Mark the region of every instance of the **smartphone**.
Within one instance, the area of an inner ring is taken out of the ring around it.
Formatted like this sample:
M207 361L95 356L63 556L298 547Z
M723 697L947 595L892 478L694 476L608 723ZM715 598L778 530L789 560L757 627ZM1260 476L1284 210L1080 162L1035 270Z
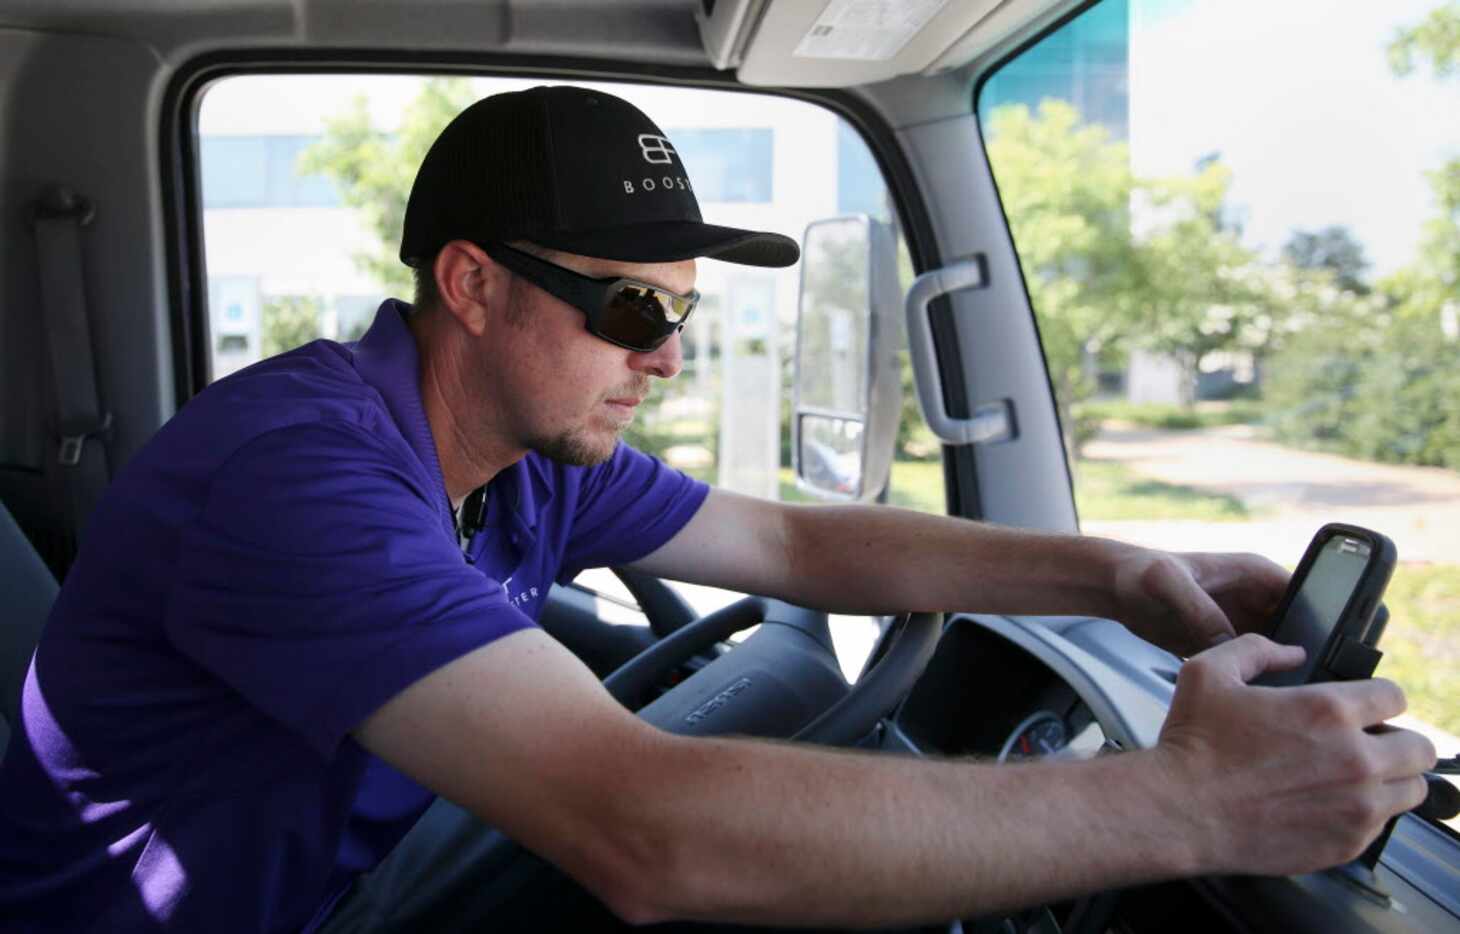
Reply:
M1379 627L1372 625L1398 556L1393 541L1378 532L1335 522L1323 526L1311 542L1294 573L1267 635L1277 642L1302 646L1307 654L1302 664L1293 670L1266 672L1251 683L1260 685L1285 686L1352 677L1351 666L1337 664L1336 657L1354 644L1367 647L1377 665L1378 653L1372 651L1379 635Z

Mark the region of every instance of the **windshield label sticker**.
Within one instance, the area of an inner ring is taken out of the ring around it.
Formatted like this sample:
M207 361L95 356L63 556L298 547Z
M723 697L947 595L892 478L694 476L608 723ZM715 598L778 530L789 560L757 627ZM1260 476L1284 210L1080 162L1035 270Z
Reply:
M947 4L947 0L831 0L793 52L795 57L874 61L884 61L894 59L915 35Z

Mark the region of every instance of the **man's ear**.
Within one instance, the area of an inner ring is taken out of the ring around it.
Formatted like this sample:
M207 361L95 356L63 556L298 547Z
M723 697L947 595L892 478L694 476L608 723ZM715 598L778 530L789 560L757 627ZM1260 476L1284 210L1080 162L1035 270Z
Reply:
M452 240L439 250L432 267L441 304L472 336L480 337L487 327L488 313L493 304L507 299L505 271L477 246L467 240Z

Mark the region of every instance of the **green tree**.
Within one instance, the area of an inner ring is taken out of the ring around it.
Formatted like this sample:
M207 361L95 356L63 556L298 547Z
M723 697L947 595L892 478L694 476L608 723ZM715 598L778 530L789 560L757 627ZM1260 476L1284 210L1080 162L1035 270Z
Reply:
M1191 177L1139 178L1132 175L1127 145L1111 139L1103 126L1085 124L1068 102L1046 99L1034 113L1019 105L998 109L989 116L989 150L1034 307L1071 451L1090 428L1074 416L1079 402L1091 394L1096 360L1121 360L1130 346L1141 346L1175 357L1186 371L1187 402L1191 401L1198 365L1214 351L1263 348L1281 317L1270 295L1268 271L1240 241L1240 232L1229 222L1226 202L1231 172L1215 154L1200 161Z
M1067 102L1047 99L1033 112L1021 104L998 108L989 115L987 148L1039 322L1044 351L1072 451L1077 434L1073 406L1094 392L1086 359L1129 334L1139 309L1142 274L1132 230L1131 206L1134 187L1127 145L1111 140L1105 127L1082 123L1078 111Z
M1384 296L1331 303L1323 314L1292 334L1272 359L1264 385L1265 422L1279 441L1372 460L1460 468L1460 410L1453 401L1460 396L1460 370L1455 367L1456 343L1437 338L1433 320L1407 313L1403 305L1388 307Z
M1141 302L1134 342L1174 358L1182 368L1182 402L1192 404L1199 364L1209 355L1219 351L1242 350L1256 351L1266 345L1278 321L1281 306L1270 299L1267 275L1257 255L1240 242L1240 233L1226 221L1226 198L1231 182L1230 169L1215 158L1204 160L1193 176L1142 180L1137 187L1144 231L1136 246L1136 260L1140 267Z
M1396 318L1417 342L1441 347L1452 359L1460 350L1455 333L1460 319L1460 156L1426 173L1439 211L1424 222L1416 260L1379 284L1396 313ZM1418 24L1400 30L1389 47L1390 62L1397 75L1412 75L1423 63L1439 78L1460 75L1460 3L1454 0L1435 9Z
M1400 29L1388 48L1389 61L1394 72L1405 77L1415 71L1418 62L1427 62L1438 76L1444 77L1460 72L1460 2L1452 1L1430 12L1420 23Z
M1310 305L1299 312L1272 363L1264 390L1268 424L1279 440L1374 460L1460 468L1460 411L1453 402L1460 396L1460 371L1453 365L1459 351L1453 318L1446 333L1446 316L1460 311L1460 159L1427 173L1440 211L1424 223L1418 254L1406 267L1378 282L1372 295L1330 299L1320 308L1313 308L1313 296L1323 296L1323 280L1307 279L1297 297ZM1426 61L1438 76L1453 74L1460 59L1460 2L1439 8L1417 26L1401 31L1390 47L1391 62L1398 74L1409 74ZM1317 263L1320 268L1300 271L1309 277L1327 275L1330 292L1343 284L1328 263ZM1288 252L1288 260L1299 263L1300 257Z
M1438 214L1425 222L1417 260L1388 282L1385 289L1405 311L1406 316L1438 319L1448 309L1451 316L1460 311L1460 157L1453 158L1436 170L1426 173L1439 208ZM1452 0L1433 11L1417 24L1400 30L1389 46L1390 63L1396 74L1406 76L1416 71L1420 64L1427 64L1436 76L1442 78L1460 74L1460 0Z
M273 356L295 348L320 337L320 321L323 310L322 302L317 296L303 295L271 296L263 303L261 345L262 354L266 357Z
M398 252L407 198L416 171L433 141L448 122L475 99L468 79L460 77L428 78L407 110L398 132L388 133L373 126L365 96L357 96L345 112L328 122L324 137L300 155L300 173L318 173L334 179L346 204L356 209L378 239L377 247L355 256L360 268L379 282L385 293L408 297L413 289L410 271L399 261Z
M1368 294L1370 288L1365 281L1365 274L1370 264L1364 253L1364 247L1346 226L1332 225L1317 231L1295 231L1281 250L1284 260L1301 269L1325 269L1331 271L1339 287L1358 295Z

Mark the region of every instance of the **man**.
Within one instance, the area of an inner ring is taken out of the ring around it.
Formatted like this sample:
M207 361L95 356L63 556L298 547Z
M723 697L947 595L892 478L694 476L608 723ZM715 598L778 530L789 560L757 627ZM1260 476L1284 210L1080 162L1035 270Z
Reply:
M0 913L18 930L334 930L367 896L339 897L388 854L438 793L553 862L626 922L679 918L800 925L895 925L964 917L1162 877L1224 871L1283 873L1315 869L1354 856L1388 817L1419 802L1435 750L1411 732L1365 732L1403 709L1403 695L1388 681L1273 690L1243 684L1262 670L1294 665L1302 654L1252 635L1285 586L1282 570L1251 556L1165 555L1098 539L1035 534L881 507L795 508L710 490L617 443L652 381L680 369L679 326L694 307L694 256L773 266L797 259L785 237L703 225L682 167L658 127L630 105L602 92L541 88L479 101L448 126L425 159L408 202L401 255L419 274L416 308L388 301L357 346L317 342L224 379L196 397L120 475L97 513L26 679L22 730L0 776ZM688 740L654 730L616 705L579 661L533 625L549 585L587 566L627 563L654 574L856 612L947 609L1108 615L1160 644L1190 655L1158 748L1088 762L1007 767L867 756L736 739ZM473 921L446 905L431 931Z

